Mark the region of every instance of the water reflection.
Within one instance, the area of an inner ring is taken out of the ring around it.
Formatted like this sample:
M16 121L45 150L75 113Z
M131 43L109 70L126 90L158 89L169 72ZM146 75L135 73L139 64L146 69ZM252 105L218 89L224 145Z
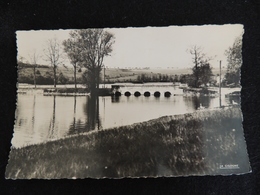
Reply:
M230 96L227 98L225 99L228 99L229 104L236 105L240 105L240 100L241 102L240 97L241 96Z
M83 110L84 114L85 120L79 119L77 119L77 98L81 100L82 99L84 99L82 97L78 97L74 96L73 118L73 120L69 127L68 135L70 135L87 132L93 130L98 130L102 128L99 112L99 98L94 96L90 97L86 97L86 101L81 105L79 106L83 107L78 109Z
M55 127L56 121L55 123L56 115L55 117L56 113L55 111L56 109L56 96L53 96L53 107L52 116L50 120L49 129L48 138L51 139L55 138Z
M198 97L197 96L193 96L195 97L192 97L192 101L193 107L196 111L200 106L200 102Z
M38 143L61 138L65 136L101 129L121 126L146 121L168 115L175 115L193 112L202 107L208 109L219 107L219 98L205 96L183 97L185 96L156 97L152 96L148 97L141 96L137 97L133 96L128 97L124 96L116 97L104 97L72 96L68 97L62 96L53 96L29 95L19 94L16 113L15 133L12 142L14 147L20 147L25 145ZM222 105L229 105L240 104L240 97L226 97L222 96Z
M210 106L210 97L205 97L207 96L202 97L198 96L189 96L187 97L183 97L184 101L186 107L190 107L194 109L192 110L197 110L203 107L205 108L209 108Z
M73 112L74 110L73 115L73 122L71 126L72 128L73 133L76 129L76 105L77 99L76 101L76 96L74 96L74 107Z
M87 106L87 111L86 115L88 116L88 121L89 125L88 129L91 130L95 130L97 127L98 131L101 127L99 112L99 98L96 96L90 96L92 97L88 97Z
M33 102L33 107L32 120L32 131L34 129L35 119L35 113L36 99L36 95L34 95L33 99L34 97Z
M112 103L118 103L120 99L120 96L111 96L111 99Z

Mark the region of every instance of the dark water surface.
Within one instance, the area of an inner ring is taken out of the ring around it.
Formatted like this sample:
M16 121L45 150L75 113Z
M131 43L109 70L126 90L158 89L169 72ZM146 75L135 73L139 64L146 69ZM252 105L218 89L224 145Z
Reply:
M157 98L153 96L147 97L142 96L138 97L131 96L129 97L124 96L118 97L100 97L95 99L88 96L81 96L76 97L72 96L44 96L40 94L34 95L19 94L18 98L16 114L16 120L14 128L14 137L11 144L15 147L22 147L28 145L44 142L61 138L70 135L86 132L97 129L103 129L121 126L149 120L168 115L175 115L189 113L193 112L198 109L210 109L219 107L220 102L218 97L207 97L203 96L197 97L174 96L168 97L161 97ZM222 105L227 105L232 104L233 99L222 97L221 102ZM238 102L239 98L234 100Z

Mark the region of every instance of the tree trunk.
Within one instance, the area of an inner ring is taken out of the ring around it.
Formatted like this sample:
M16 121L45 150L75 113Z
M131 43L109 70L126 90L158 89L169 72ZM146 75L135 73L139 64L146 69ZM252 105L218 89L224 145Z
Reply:
M96 87L96 91L97 91L96 93L98 96L99 92L99 87L100 77L100 73L99 69L96 73L97 80Z
M56 74L56 66L54 66L54 88L56 88L56 81L57 83Z
M36 90L36 69L35 65L33 70L34 74L34 87Z
M93 69L89 70L90 72L88 76L90 77L89 83L89 87L91 95L91 96L95 97L93 96L96 96L96 72L95 68L91 68Z
M76 73L76 64L74 67L74 78L75 90L75 94L77 91L77 86Z
M198 66L196 62L195 70L196 68L195 72L196 70L195 78L196 76L195 84L196 89L198 86L198 78L199 80L198 75Z

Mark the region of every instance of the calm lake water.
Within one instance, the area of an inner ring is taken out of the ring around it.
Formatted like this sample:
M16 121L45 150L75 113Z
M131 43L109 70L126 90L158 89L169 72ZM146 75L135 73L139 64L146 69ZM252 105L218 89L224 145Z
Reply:
M28 145L44 142L61 138L67 136L90 131L97 129L103 129L131 124L145 121L168 115L175 115L194 112L194 111L203 107L207 109L219 107L219 98L207 97L189 97L181 96L161 97L157 98L153 96L147 97L141 96L137 97L133 96L128 97L124 96L118 97L100 97L94 100L87 96L80 96L76 97L72 96L44 96L40 94L34 95L19 94L17 102L16 119L14 130L15 132L12 141L13 147L22 147ZM227 105L232 104L232 99L224 97L224 92L221 101L222 105ZM238 103L239 99L235 99Z

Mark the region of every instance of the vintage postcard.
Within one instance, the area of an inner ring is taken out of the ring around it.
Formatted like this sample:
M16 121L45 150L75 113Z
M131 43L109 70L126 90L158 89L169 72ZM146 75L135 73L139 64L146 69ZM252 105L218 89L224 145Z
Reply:
M157 27L55 30L17 31L17 57L18 79L16 119L9 160L6 170L6 179L57 179L66 178L70 179L85 178L168 177L200 175L219 175L242 174L251 172L242 125L242 114L240 104L240 70L242 63L243 25L237 24L227 25L179 26Z

